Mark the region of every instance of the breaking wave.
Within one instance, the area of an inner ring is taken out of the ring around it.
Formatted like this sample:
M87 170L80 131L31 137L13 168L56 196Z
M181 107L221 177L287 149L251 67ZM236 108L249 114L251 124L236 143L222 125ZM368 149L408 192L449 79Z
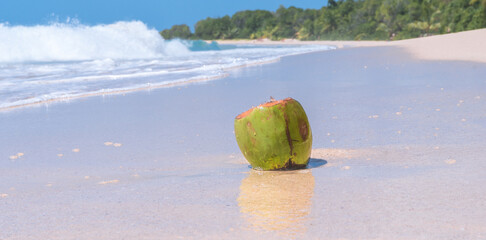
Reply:
M112 24L89 26L80 24L60 23L55 23L48 25L26 26L10 26L7 24L0 24L0 39L2 39L2 44L0 44L0 62L35 62L58 61L73 61L103 59L135 59L156 58L166 56L182 55L188 53L189 49L179 41L164 41L163 39L155 29L149 29L143 22L137 21L132 21L128 22L117 22Z

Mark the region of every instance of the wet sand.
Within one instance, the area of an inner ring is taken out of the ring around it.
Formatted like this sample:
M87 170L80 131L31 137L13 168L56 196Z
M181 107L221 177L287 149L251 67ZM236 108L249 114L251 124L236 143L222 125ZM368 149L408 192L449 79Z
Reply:
M486 136L486 64L477 62L420 60L400 47L350 48L286 57L275 63L230 70L227 78L196 84L116 95L91 97L0 112L0 239L317 239L481 239L486 237L486 187L484 140ZM239 150L233 136L233 120L236 115L267 100L271 96L277 99L292 97L300 101L307 112L314 136L313 152L309 169L287 172L259 172L251 170Z

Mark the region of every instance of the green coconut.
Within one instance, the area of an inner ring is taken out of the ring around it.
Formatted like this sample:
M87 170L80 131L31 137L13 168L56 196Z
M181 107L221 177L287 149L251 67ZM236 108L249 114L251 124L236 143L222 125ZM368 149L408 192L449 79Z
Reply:
M253 168L259 170L278 170L297 169L306 167L309 161L312 147L312 134L306 113L299 102L291 98L277 101L272 98L271 101L253 108L239 115L235 119L235 132L236 140L241 151Z

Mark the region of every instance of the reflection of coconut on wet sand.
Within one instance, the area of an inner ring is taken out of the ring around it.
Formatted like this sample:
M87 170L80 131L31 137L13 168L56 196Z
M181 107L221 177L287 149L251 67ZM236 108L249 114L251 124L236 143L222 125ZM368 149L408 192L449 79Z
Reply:
M314 178L310 170L288 171L270 171L265 172L252 170L246 178L242 180L238 202L241 211L253 230L277 231L286 235L292 235L292 233L301 233L306 231L306 220L311 208L311 199L313 195L315 182Z

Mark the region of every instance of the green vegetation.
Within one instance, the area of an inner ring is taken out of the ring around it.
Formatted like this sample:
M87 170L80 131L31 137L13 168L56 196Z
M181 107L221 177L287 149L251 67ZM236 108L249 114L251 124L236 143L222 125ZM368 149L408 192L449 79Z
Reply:
M171 29L166 29L160 32L164 39L171 39L176 38L187 39L191 37L193 35L192 34L188 26L184 24L180 25L175 25L170 28Z
M328 4L320 9L304 9L293 7L286 8L281 6L274 12L262 10L246 11L237 12L231 17L227 15L220 18L208 18L198 21L195 26L195 32L191 33L188 25L175 25L170 29L162 30L161 35L166 39L178 38L189 39L249 39L268 38L274 40L286 38L296 38L302 40L370 40L402 39L482 28L486 27L486 0L348 0L328 0Z

